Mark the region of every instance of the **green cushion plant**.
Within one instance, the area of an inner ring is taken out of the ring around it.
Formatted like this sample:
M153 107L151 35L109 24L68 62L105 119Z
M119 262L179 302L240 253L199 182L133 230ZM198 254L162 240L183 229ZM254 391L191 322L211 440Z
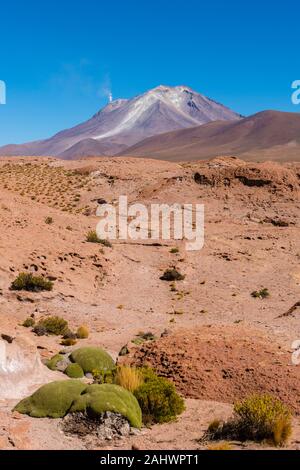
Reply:
M113 360L109 354L101 348L95 347L84 347L75 350L71 353L70 358L72 362L77 363L82 367L84 373L91 373L95 370L102 371L112 370L115 368L115 364Z

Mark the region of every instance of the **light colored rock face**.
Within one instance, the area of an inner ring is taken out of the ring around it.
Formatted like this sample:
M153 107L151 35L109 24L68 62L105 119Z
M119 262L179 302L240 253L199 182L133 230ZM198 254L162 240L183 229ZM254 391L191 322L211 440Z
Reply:
M0 155L44 155L59 156L70 159L85 155L111 155L119 153L128 147L148 137L174 130L197 126L213 121L221 120L230 121L238 120L240 116L228 108L204 96L185 86L170 87L164 86L159 86L129 100L117 100L110 103L87 121L72 128L60 132L49 139L22 145L10 145L0 148Z
M50 381L52 376L50 372L42 363L39 355L31 343L21 338L16 338L11 345L4 341L0 341L0 399L18 399L23 398L30 393L34 387Z

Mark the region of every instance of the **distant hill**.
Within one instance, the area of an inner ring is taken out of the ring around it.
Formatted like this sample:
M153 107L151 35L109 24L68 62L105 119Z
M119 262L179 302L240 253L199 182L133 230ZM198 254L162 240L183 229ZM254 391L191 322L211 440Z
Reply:
M127 149L121 155L137 156L176 161L205 159L221 155L227 155L238 156L250 160L259 160L300 161L300 114L275 111L265 111L240 120L231 122L218 121L195 127L166 133L146 139Z
M174 130L182 129L204 124L212 121L221 120L238 121L241 116L228 108L184 86L171 87L160 86L129 100L125 99L119 99L110 103L102 109L89 120L70 129L64 130L48 139L17 145L11 144L0 148L0 155L28 155L35 156L39 155L54 156L68 159L72 159L88 155L114 155L148 137Z

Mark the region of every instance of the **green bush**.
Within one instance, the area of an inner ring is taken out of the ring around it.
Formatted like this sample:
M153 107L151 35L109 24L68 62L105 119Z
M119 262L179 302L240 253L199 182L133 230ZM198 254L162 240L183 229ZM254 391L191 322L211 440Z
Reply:
M18 290L16 291L22 290L35 292L44 291L51 291L53 288L53 282L47 280L41 276L35 276L30 273L20 273L15 280L11 283L11 290Z
M291 422L292 416L290 411L281 401L270 395L266 394L264 395L256 394L234 405L234 415L232 419L225 423L216 421L214 426L211 424L206 434L209 439L229 439L243 441L251 440L258 442L267 441L276 446L283 446L287 441L291 434Z
M31 317L29 317L25 319L22 325L22 326L27 328L32 327L35 325L35 319Z
M83 325L77 329L76 335L78 339L87 339L89 336L89 330L87 326Z
M115 382L115 377L117 369L115 368L116 369L108 370L101 370L95 369L92 371L93 379L93 383L96 384L114 384Z
M79 364L73 363L74 364L69 364L64 372L68 377L73 378L80 378L84 377L84 373L82 368Z
M57 363L63 360L64 358L64 356L60 354L56 354L50 359L46 361L46 365L49 369L53 371L56 370Z
M267 288L260 289L262 290L252 292L251 295L253 298L257 298L264 299L269 297L270 295L270 294Z
M85 391L80 396L76 398L69 412L87 412L89 415L96 416L106 411L110 411L115 413L119 413L126 417L133 427L140 428L142 424L142 413L138 402L132 393L117 385L108 384L98 385L93 384L87 387Z
M64 332L63 339L76 339L77 337L76 333L72 332L69 328Z
M169 422L176 418L176 416L182 413L185 408L183 399L177 393L174 385L166 379L161 377L158 377L152 369L146 368L141 370L144 380L144 382L134 393L141 407L143 415L143 420L145 424Z
M279 446L283 445L288 439L291 433L291 414L289 410L281 401L270 395L254 395L239 403L235 403L234 410L236 416L237 426L241 440L252 440L257 441L268 440L272 441L274 445Z
M85 384L78 380L65 380L61 381L57 381L49 383L39 388L35 393L19 402L14 409L20 413L28 415L32 417L41 418L49 417L52 418L60 418L66 415L75 399L79 397L81 393L86 389L86 384Z
M65 338L67 339L62 339L61 343L60 344L67 347L70 346L75 346L73 345L77 344L77 340L72 338Z
M47 335L47 331L46 328L40 325L35 325L33 331L37 336L42 336Z
M88 232L88 233L86 237L86 241L90 243L97 243L107 247L112 247L112 245L108 240L99 238L96 231L95 230Z
M62 318L57 316L49 316L51 317L46 317L40 320L39 321L35 327L33 331L38 333L39 328L40 328L47 333L45 334L56 335L64 335L65 333L68 329L68 322Z
M70 358L74 363L78 363L82 368L85 373L91 373L95 370L102 371L112 370L115 368L115 364L113 360L109 354L105 351L100 348L94 347L85 347L74 350L71 354Z

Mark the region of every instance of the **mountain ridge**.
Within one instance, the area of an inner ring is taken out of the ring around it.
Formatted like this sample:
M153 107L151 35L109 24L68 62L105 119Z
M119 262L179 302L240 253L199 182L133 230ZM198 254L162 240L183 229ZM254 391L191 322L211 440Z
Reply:
M255 114L235 122L216 121L200 126L171 132L148 138L121 152L120 155L147 157L169 160L192 160L212 158L219 155L230 155L252 160L258 159L291 160L300 160L300 114L277 111L267 110Z
M98 155L113 155L151 136L174 130L202 125L215 120L239 120L241 116L223 105L185 86L170 87L161 85L131 99L118 99L108 104L86 121L68 129L60 131L50 138L18 145L12 144L0 148L0 155L37 155L56 156L68 159L77 158L76 151L91 153L96 151Z

